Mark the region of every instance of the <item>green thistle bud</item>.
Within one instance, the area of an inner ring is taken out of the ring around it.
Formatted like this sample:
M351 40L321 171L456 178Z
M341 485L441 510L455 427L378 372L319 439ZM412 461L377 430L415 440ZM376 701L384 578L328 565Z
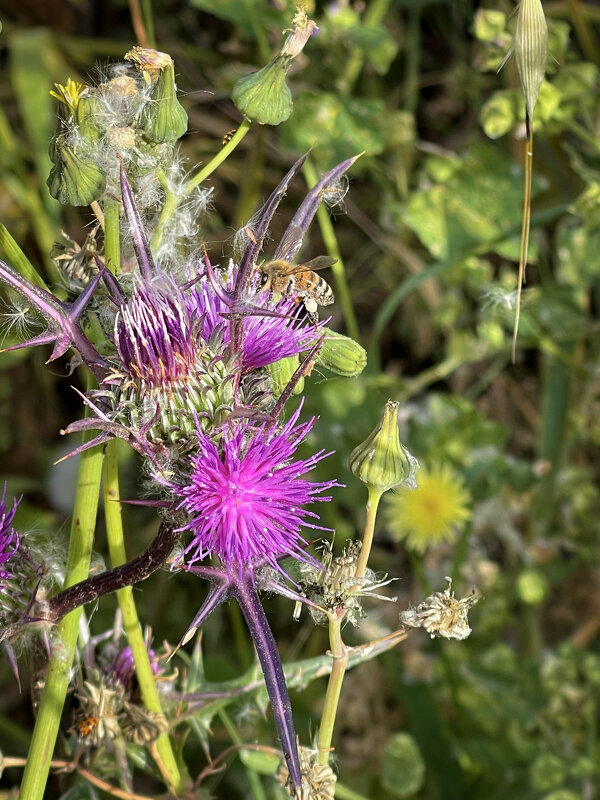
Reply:
M72 147L65 145L61 136L51 145L50 152L54 165L47 180L47 184L51 195L62 204L74 206L85 206L100 198L104 191L106 183L106 178L99 166L78 156Z
M277 397L281 395L300 363L299 355L294 355L269 364L267 368L271 377L273 394ZM304 388L304 378L302 377L294 387L293 394L297 395L301 394Z
M397 416L398 402L387 401L382 420L364 442L354 449L350 455L349 464L352 473L370 489L380 492L384 492L397 486L414 484L414 475L417 465L417 461L400 442Z
M283 56L279 55L270 61L265 67L238 80L233 89L232 100L240 112L247 118L260 124L277 125L288 119L292 111L293 104L291 94L285 78L288 67L291 61L291 56Z
M177 88L175 83L174 64L169 55L152 51L142 51L146 53L155 53L156 57L151 63L151 67L146 64L143 68L145 79L151 81L156 74L156 84L153 90L151 99L146 105L142 114L140 126L146 139L156 143L174 142L186 133L188 125L187 113L177 98ZM140 55L138 52L136 62L139 66Z
M352 339L329 329L322 330L326 335L325 339L316 359L317 363L324 366L332 372L347 377L354 377L360 374L366 366L367 360L367 354L364 348Z

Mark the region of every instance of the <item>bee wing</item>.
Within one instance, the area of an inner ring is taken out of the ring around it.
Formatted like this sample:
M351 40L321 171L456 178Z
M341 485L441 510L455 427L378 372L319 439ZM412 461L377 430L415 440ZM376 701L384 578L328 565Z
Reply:
M298 226L292 226L286 230L273 256L273 260L284 259L282 260L292 261L302 245L302 240L303 234L302 229Z
M289 272L290 275L299 272L303 272L308 270L315 271L321 270L330 267L337 262L337 259L327 256L317 256L309 261L295 266Z

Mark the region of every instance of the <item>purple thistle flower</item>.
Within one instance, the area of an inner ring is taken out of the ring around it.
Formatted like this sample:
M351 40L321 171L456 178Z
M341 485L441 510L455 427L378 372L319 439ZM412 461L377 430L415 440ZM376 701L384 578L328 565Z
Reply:
M135 674L135 665L132 651L130 646L126 646L119 651L116 656L111 667L111 675L114 680L122 685L126 690L130 690L134 684ZM152 649L148 647L148 651L152 673L156 676L159 671L158 657Z
M226 567L268 563L278 569L277 560L286 554L306 561L308 557L304 552L306 542L300 535L301 526L324 530L309 519L319 519L315 513L303 508L305 504L315 501L327 501L332 498L316 495L338 484L335 480L317 483L308 481L303 476L328 454L322 450L307 459L292 461L297 447L312 428L315 418L298 425L299 408L284 426L278 429L267 423L258 428L245 424L223 430L220 440L216 443L198 427L198 452L191 456L191 472L184 486L162 480L177 499L175 508L190 514L190 521L181 529L193 533L193 540L184 552L191 553L190 564L214 552Z
M242 317L243 330L242 351L242 372L246 373L309 349L319 334L318 328L307 322L295 300L287 297L280 298L274 305L268 293L258 293L258 281L256 275L250 285L247 299L253 305ZM196 285L188 297L191 315L199 317L203 340L208 341L216 329L222 331L222 342L229 345L231 334L230 308L206 278ZM223 297L230 295L237 280L238 266L231 261L224 277Z
M173 279L165 275L161 287L155 282L138 282L130 300L120 308L115 324L115 347L123 365L129 374L152 387L161 387L184 381L194 372L199 348L195 322L183 292Z
M16 552L19 546L19 538L17 533L12 526L13 520L20 501L14 498L12 509L5 504L6 490L6 484L5 482L0 502L0 591L4 588L3 580L4 581L12 577L12 573L5 569L4 566Z

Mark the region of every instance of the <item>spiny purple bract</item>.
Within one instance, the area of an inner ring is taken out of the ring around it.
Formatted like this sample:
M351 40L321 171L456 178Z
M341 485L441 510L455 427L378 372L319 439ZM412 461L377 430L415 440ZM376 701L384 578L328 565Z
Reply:
M186 550L192 563L214 553L229 568L235 565L269 563L275 567L278 558L288 555L304 560L309 558L304 552L305 541L300 534L300 527L323 529L309 520L318 520L317 514L302 507L316 500L327 501L332 498L316 495L338 484L335 480L318 483L308 481L303 476L328 454L322 451L304 460L291 461L298 446L313 426L315 419L297 425L299 409L284 426L277 430L265 424L258 428L245 424L225 429L217 443L198 428L198 453L191 457L191 472L185 485L166 484L176 498L176 508L190 514L189 522L181 529L193 533L193 539Z

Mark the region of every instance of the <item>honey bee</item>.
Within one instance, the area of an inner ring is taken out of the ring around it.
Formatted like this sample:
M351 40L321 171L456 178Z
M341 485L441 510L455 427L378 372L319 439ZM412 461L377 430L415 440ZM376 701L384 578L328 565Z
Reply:
M320 276L316 274L316 270L324 269L331 266L337 260L326 256L319 256L307 262L295 265L283 258L271 260L260 266L261 276L261 291L270 291L287 296L295 294L303 303L309 318L314 324L318 318L317 312L318 306L326 306L334 302L334 294L328 283Z
M315 272L331 266L338 260L327 256L319 256L305 263L293 264L292 261L302 245L302 228L293 225L288 228L276 250L273 259L259 266L261 277L261 291L269 291L287 296L296 295L297 299L303 302L308 318L315 324L318 318L317 311L319 305L324 306L334 303L334 294L328 283Z

